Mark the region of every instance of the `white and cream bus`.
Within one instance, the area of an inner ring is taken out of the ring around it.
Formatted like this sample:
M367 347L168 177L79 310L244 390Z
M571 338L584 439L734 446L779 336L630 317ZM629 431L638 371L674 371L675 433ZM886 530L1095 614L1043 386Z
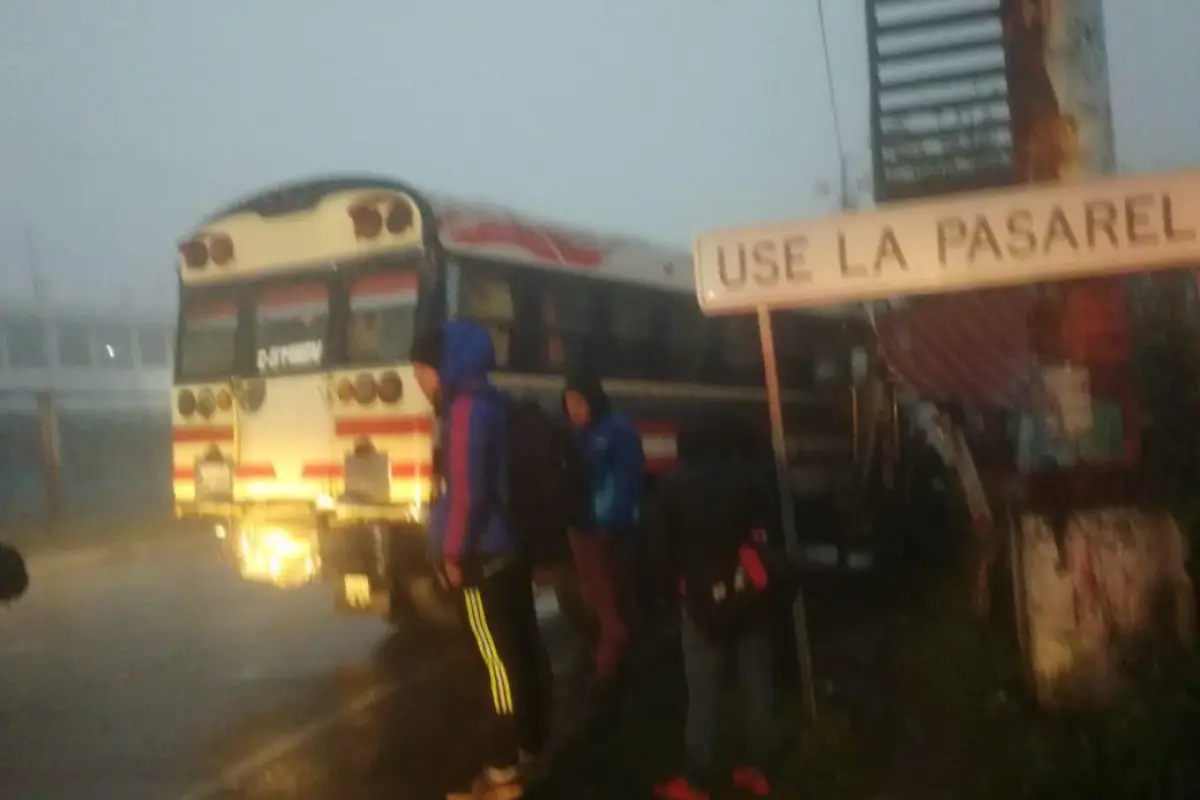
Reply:
M324 576L336 585L339 608L400 616L424 608L433 583L424 556L423 524L434 487L433 416L405 362L414 331L449 317L471 318L490 328L496 345L498 386L556 404L564 373L587 370L603 377L616 405L638 423L651 475L671 469L679 424L722 405L767 420L756 322L746 318L705 319L696 306L690 257L631 240L596 236L522 217L494 206L442 201L398 182L371 178L335 178L290 184L248 198L210 217L179 245L180 311L173 406L174 496L178 516L211 518L245 577L286 586ZM850 475L854 452L849 353L867 340L866 328L839 318L789 315L779 318L777 340L797 481L817 491Z

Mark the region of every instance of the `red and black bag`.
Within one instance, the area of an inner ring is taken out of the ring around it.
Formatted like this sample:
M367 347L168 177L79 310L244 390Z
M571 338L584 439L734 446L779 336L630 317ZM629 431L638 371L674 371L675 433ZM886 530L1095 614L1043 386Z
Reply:
M776 608L787 605L794 599L799 588L798 571L784 553L768 544L763 533L757 531L727 559L708 562L703 566L695 565L682 577L681 586L685 609L701 629L716 638L737 632L749 623Z

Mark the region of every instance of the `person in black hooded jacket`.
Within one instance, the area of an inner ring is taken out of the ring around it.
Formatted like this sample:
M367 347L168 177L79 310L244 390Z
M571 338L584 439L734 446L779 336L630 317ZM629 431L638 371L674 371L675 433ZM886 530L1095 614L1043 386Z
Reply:
M655 795L666 800L704 800L712 789L716 745L721 725L723 671L735 665L742 696L749 759L731 774L734 786L754 796L768 796L771 787L765 776L772 740L774 693L771 630L772 616L769 606L758 607L732 629L714 631L700 615L686 590L692 576L708 576L728 562L737 563L742 547L753 540L765 544L765 528L774 516L771 473L761 468L756 438L739 420L713 419L687 427L678 440L680 467L659 486L648 520L653 550L663 584L681 601L681 637L688 702L685 730L685 767L683 775L655 788Z

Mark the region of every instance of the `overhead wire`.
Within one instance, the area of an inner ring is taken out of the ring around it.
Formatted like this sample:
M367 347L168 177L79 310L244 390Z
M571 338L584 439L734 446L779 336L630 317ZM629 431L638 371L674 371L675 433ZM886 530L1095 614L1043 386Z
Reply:
M824 0L816 0L820 36L831 115L839 164L839 187L840 201L844 208L849 203L848 168L846 151L837 99L826 20Z

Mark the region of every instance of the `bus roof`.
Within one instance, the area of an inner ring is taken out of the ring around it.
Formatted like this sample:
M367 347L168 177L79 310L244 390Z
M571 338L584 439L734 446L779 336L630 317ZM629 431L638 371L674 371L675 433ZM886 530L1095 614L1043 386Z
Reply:
M591 272L600 277L649 284L685 292L693 291L692 259L689 251L668 249L639 239L601 234L545 220L490 202L471 201L427 193L404 182L374 176L348 175L317 178L286 183L244 198L208 217L200 228L216 224L224 218L250 213L265 217L275 217L310 209L331 194L360 190L381 190L407 194L417 206L423 220L431 221L443 247L452 254L470 257L484 257L554 268Z
M668 248L639 238L610 235L549 221L492 202L467 200L426 192L402 181L372 175L333 175L285 183L244 198L210 216L200 225L202 230L226 218L246 214L277 217L314 208L326 197L340 193L374 190L406 194L416 205L423 225L435 227L424 231L426 238L435 233L447 252L465 257L488 258L549 268L581 272L613 280L646 285L690 294L695 292L692 255L688 250ZM860 313L856 306L808 310L808 314L837 316Z

